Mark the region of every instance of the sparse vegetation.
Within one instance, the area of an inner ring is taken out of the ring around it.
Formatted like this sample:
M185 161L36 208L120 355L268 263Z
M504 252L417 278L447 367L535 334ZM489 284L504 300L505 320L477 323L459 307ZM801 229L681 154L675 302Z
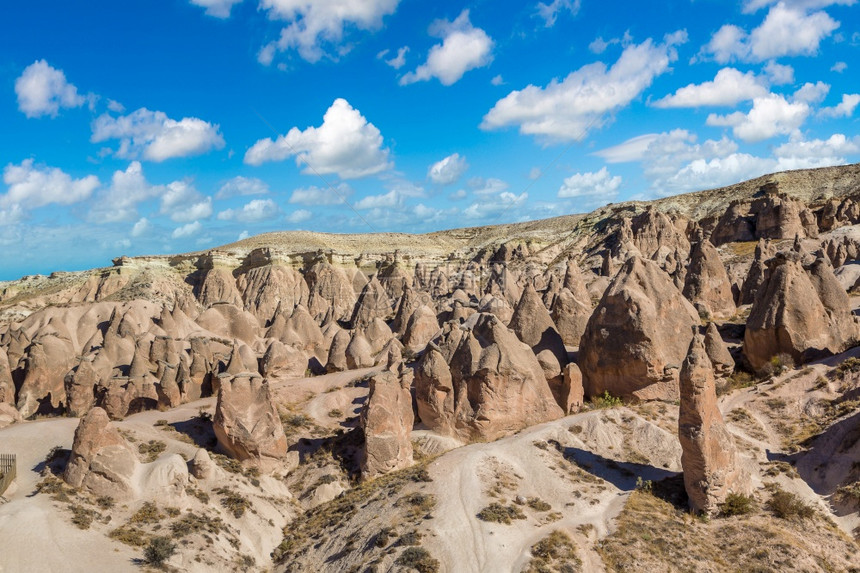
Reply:
M548 503L537 497L530 497L526 502L528 506L535 511L544 512L551 510L552 506Z
M590 405L592 409L605 409L618 407L623 405L623 400L619 397L612 396L607 390L602 395L594 396L590 399Z
M249 500L236 492L227 488L222 488L215 489L214 492L222 496L221 504L224 508L231 512L234 517L238 518L242 517L250 506Z
M720 516L727 517L749 514L755 510L755 502L754 497L738 493L730 493L726 498L725 502L719 505Z
M144 458L144 463L149 463L155 461L161 453L162 453L166 450L167 446L165 442L158 440L150 440L147 442L142 442L138 444L138 451Z
M795 495L789 492L776 488L770 499L766 503L766 508L776 516L782 519L804 519L812 517L815 513L813 508L805 503Z
M133 547L145 547L149 542L150 536L140 529L136 527L128 525L124 525L111 531L108 535L110 538Z
M157 523L165 518L165 517L152 502L146 502L129 518L129 523L137 525Z
M517 507L512 505L510 506L503 505L497 502L493 502L488 506L482 509L477 515L478 519L489 522L511 524L513 520L526 519L525 514Z
M531 553L533 557L525 569L526 573L550 573L555 572L574 573L582 570L582 562L577 553L576 547L569 535L559 530L555 530L548 536L531 547Z
M144 558L147 563L156 567L163 567L165 561L169 559L176 551L176 544L166 537L153 537L144 551Z
M196 533L205 533L216 534L224 528L224 524L221 518L198 514L193 512L189 512L170 525L171 531L177 540Z
M426 549L419 547L407 547L398 557L395 562L397 565L418 571L420 573L436 573L439 569L439 563Z

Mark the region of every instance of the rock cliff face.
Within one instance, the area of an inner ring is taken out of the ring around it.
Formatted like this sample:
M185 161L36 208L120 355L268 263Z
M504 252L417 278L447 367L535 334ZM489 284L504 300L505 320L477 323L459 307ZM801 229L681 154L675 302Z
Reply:
M393 359L387 370L370 379L368 397L361 414L361 425L364 431L365 441L361 463L362 479L368 479L407 467L413 463L413 452L410 435L414 421L410 388L411 377L401 376L402 363Z
M582 371L586 395L593 396L608 392L612 395L651 399L674 400L678 398L678 374L692 336L692 328L700 323L697 312L672 283L668 275L653 262L633 255L619 271L590 318L582 339L579 364Z
M694 243L690 255L691 259L687 269L683 291L684 296L703 311L699 314L705 314L720 319L726 319L731 317L737 312L732 291L732 286L725 268L716 249L707 239L702 238Z
M855 344L860 334L856 318L852 315L849 298L837 280L828 262L821 257L809 265L803 265L799 254L794 252L781 252L768 262L768 278L758 290L747 323L744 340L744 353L753 368L760 369L775 356L782 353L789 354L797 364L820 357L841 352Z
M716 513L719 504L724 502L729 493L749 493L751 489L749 478L742 470L732 437L723 421L717 402L713 370L705 349L703 337L696 335L693 339L680 373L679 437L682 448L681 460L685 485L691 508L697 512Z
M133 477L138 464L137 456L131 446L111 423L106 412L100 408L93 408L81 420L75 433L71 456L64 475L64 480L73 487L86 489L96 496L111 497L117 501L134 499L136 493L133 482Z
M221 379L213 427L220 446L233 458L263 467L273 466L276 460L286 457L288 445L280 419L271 398L268 384L261 376L247 373L233 375L223 375Z

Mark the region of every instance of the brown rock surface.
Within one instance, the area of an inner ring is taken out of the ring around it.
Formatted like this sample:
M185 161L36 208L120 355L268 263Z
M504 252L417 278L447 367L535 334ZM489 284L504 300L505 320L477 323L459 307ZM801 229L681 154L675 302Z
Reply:
M713 371L704 346L704 339L696 334L691 343L688 355L681 368L680 381L679 437L682 448L681 462L683 469L684 482L691 508L696 511L711 514L716 512L720 503L724 502L729 493L750 493L749 477L742 471L733 439L722 418L717 402Z
M286 456L288 444L278 413L272 401L268 383L261 376L249 374L234 375L222 375L213 424L214 431L220 445L231 457L240 461L253 463L263 467L268 467L276 460Z
M361 463L362 479L369 479L407 467L413 463L413 452L410 436L414 420L411 395L408 383L402 383L398 370L399 364L389 364L389 369L372 377L369 383L369 394L361 415L361 425L364 431L365 441Z
M357 302L352 316L351 323L353 328L362 328L368 325L374 318L388 319L392 314L392 304L384 288L375 275L371 279L363 288Z
M683 291L684 296L695 305L701 305L708 314L716 318L725 319L734 315L736 311L731 285L727 272L715 247L707 239L703 239L693 244L690 255L690 261L687 271Z
M653 262L634 256L627 260L609 287L589 320L581 345L579 361L586 394L590 396L600 395L607 391L614 396L634 396L640 399L676 400L678 396L678 372L688 349L693 327L700 322L697 312L675 287L668 275Z
M251 312L259 319L264 321L272 318L279 305L285 308L293 308L300 304L304 305L308 303L309 290L304 278L295 270L279 265L269 265L254 268L240 275L237 282L238 289L242 294L245 310Z
M753 368L760 369L779 353L789 353L797 364L844 351L855 343L859 335L857 321L851 312L851 306L847 295L838 282L829 264L822 257L805 267L801 262L799 253L781 252L768 262L769 275L765 283L759 288L748 319L744 339L744 353Z
M429 341L435 337L440 329L437 321L436 314L431 308L425 305L420 305L413 313L409 319L402 341L404 346L409 350L413 352L417 352L423 349Z
M565 345L578 347L588 321L592 313L591 300L586 290L586 298L578 299L569 289L563 288L555 298L552 310L551 317Z
M133 477L138 464L137 456L131 446L111 423L106 412L100 408L93 408L81 420L76 430L70 459L64 474L64 479L71 487L88 489L94 496L107 496L119 501L133 499L135 495Z

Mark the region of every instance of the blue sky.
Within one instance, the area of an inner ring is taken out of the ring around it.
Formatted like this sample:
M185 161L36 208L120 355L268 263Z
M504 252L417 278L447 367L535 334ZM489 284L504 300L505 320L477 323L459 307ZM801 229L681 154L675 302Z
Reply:
M347 0L145 0L69 2L42 0L4 4L0 17L0 281L28 274L106 266L114 256L173 253L204 249L267 231L299 229L332 232L404 231L413 232L526 220L587 211L611 201L652 198L727 184L777 170L850 163L860 160L858 127L860 30L857 0L674 0L652 3L604 0L487 1Z

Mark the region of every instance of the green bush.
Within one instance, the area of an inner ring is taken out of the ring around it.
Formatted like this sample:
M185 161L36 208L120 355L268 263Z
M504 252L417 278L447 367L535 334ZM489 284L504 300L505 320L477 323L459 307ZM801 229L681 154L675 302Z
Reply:
M420 573L436 573L439 569L439 561L432 557L426 549L419 547L409 547L400 554L395 562L398 565L418 571Z
M776 516L783 519L789 519L798 518L802 519L814 516L814 509L792 493L781 490L777 490L767 502L766 507Z
M478 513L477 517L483 521L500 523L511 524L513 519L525 519L526 517L522 511L517 506L506 506L497 502L493 502Z
M737 493L730 493L726 498L725 502L719 505L720 515L725 517L749 514L755 510L755 501L753 497Z
M623 400L619 397L612 396L608 391L604 391L603 395L597 396L593 396L590 401L592 409L604 409L617 407L623 405Z
M158 567L162 567L165 561L171 557L176 552L176 545L169 539L165 537L154 537L144 551L144 559L149 564Z

